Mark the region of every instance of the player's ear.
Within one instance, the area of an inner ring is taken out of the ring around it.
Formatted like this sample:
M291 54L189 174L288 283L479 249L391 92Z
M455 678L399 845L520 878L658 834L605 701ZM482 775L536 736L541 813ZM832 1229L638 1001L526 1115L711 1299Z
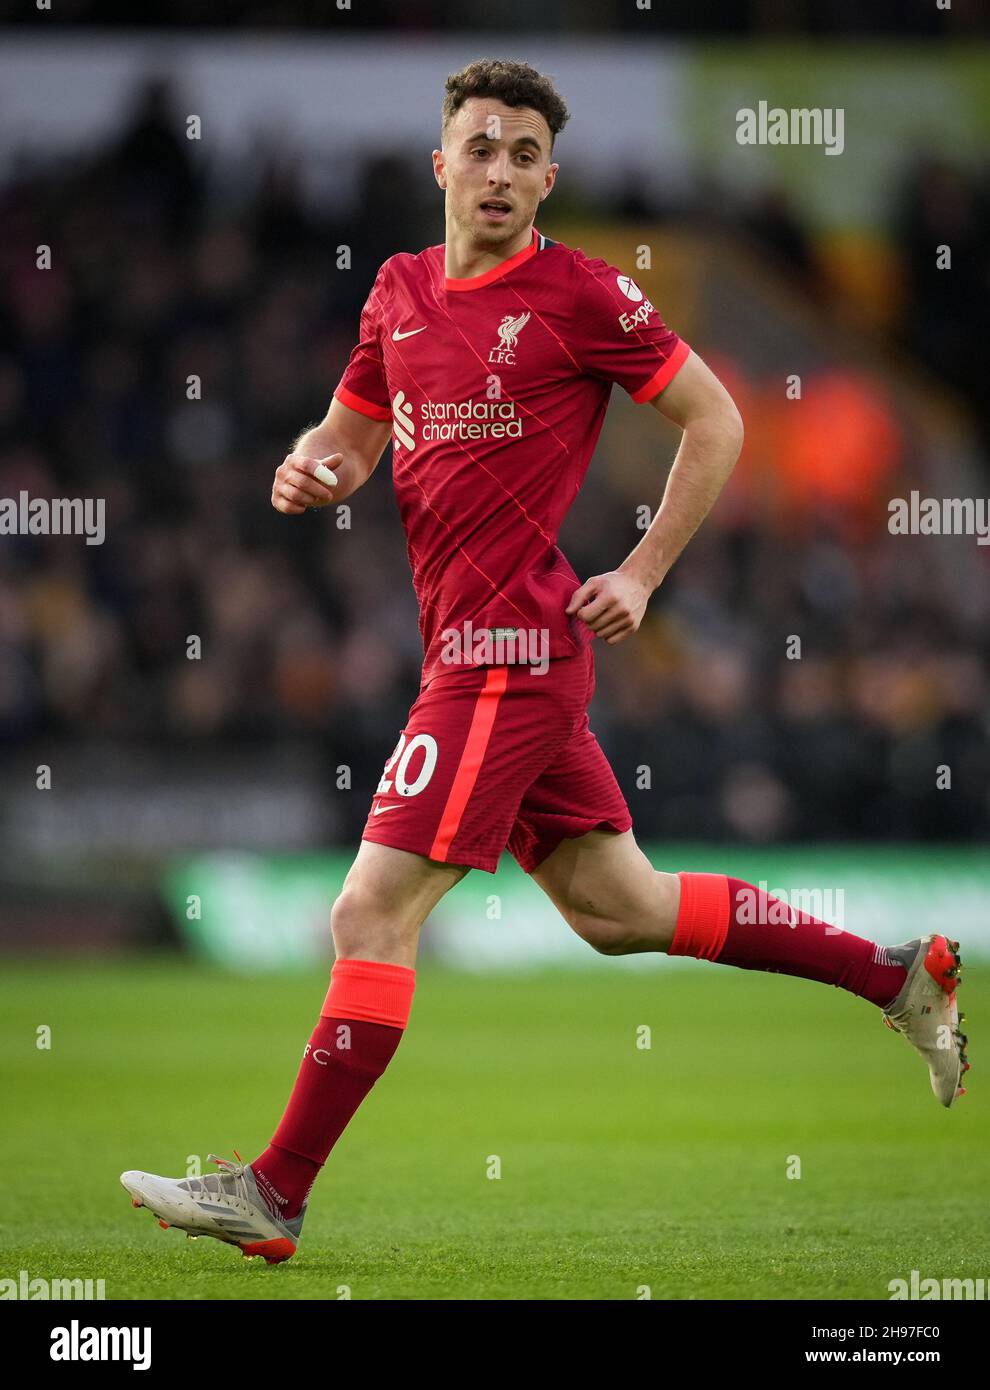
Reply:
M432 159L435 177L438 184L442 189L446 189L445 174L445 157L442 149L435 149L432 153Z

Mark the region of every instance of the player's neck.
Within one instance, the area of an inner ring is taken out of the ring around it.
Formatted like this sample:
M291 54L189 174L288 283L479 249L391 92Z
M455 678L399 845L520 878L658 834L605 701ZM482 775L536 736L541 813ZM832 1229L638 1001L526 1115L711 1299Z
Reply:
M527 248L533 240L533 226L530 225L521 231L518 236L496 250L478 246L469 235L449 223L446 230L445 251L445 274L450 279L466 279L483 275Z

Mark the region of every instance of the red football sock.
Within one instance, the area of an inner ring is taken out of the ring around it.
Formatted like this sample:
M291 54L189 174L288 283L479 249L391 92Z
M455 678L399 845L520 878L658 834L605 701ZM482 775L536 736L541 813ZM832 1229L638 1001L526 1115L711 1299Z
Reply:
M263 1195L284 1220L297 1215L329 1153L361 1103L392 1058L408 1022L415 983L415 969L383 962L346 959L336 961L319 1021L308 1045L288 1104L269 1147L250 1165Z
M778 972L837 986L882 1007L890 1003L900 991L908 972L903 964L889 958L884 948L796 909L745 881L716 874L681 872L681 903L669 955L687 955L748 969Z

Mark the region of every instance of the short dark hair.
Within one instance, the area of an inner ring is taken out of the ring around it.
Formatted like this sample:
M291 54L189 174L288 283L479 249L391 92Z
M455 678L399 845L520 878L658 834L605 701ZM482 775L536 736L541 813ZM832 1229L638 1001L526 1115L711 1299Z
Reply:
M541 74L529 64L512 60L480 59L472 62L460 71L449 75L446 81L441 120L441 139L445 136L451 120L468 99L474 97L492 97L511 107L528 107L543 115L551 132L551 153L556 135L562 130L570 115L563 100L550 78Z

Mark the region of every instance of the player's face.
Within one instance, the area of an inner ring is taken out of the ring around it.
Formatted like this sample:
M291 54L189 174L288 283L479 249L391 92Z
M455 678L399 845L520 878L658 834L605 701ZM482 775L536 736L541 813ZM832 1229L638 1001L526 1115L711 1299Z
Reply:
M491 98L468 98L449 125L442 151L433 151L437 181L446 191L448 215L475 243L494 249L512 242L533 223L540 203L552 188L558 167L550 161L551 132L543 115L527 107L513 108Z

